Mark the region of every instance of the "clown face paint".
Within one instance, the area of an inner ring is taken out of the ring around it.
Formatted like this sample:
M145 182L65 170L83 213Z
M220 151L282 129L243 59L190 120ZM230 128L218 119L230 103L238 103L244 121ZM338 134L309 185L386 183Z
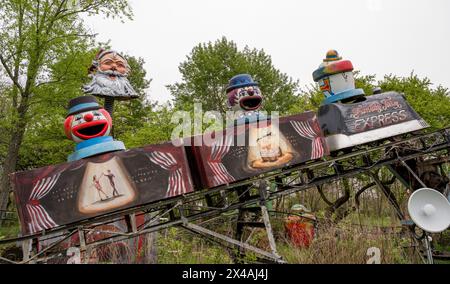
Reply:
M250 86L246 87L238 88L233 90L227 94L228 98L228 105L232 110L237 111L241 110L242 111L254 111L259 110L262 104L262 95L260 89L256 86Z
M77 143L90 139L103 136L108 136L111 130L112 124L112 120L108 112L103 109L88 111L69 116L65 122L65 132L67 137Z
M355 82L354 77L352 72L345 72L329 76L319 80L318 82L320 89L326 97L334 96L334 95L350 90L355 89Z

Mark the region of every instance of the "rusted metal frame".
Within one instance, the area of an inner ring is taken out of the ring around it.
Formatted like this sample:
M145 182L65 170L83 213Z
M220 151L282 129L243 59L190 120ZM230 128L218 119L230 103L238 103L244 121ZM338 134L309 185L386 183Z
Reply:
M260 177L255 177L255 178L228 185L218 187L211 189L199 191L186 195L175 197L170 200L164 200L148 204L144 204L130 209L123 210L82 221L70 226L63 226L47 231L50 233L54 233L75 228L81 225L86 225L110 219L117 216L121 216L132 213L137 211L152 210L156 211L165 205L173 204L176 201L197 196L199 197L204 195L207 193L213 193L221 190L228 189L252 183ZM366 153L388 148L425 137L433 137L437 139L444 137L446 141L445 145L449 146L450 144L449 138L450 128L445 128L432 133L410 138L400 141L376 147L370 149L362 150L347 154L327 160L304 164L287 169L279 173L264 175L265 178L270 178L279 175L284 175L307 168L316 168L322 166L331 164L334 162L360 155ZM0 240L0 244L34 238L42 236L42 233L35 234L7 240ZM433 147L441 149L445 149L442 144ZM425 151L430 152L431 148Z
M183 221L182 227L204 234L208 235L239 247L253 252L263 256L272 260L278 263L286 263L282 260L278 256L258 248L243 242L234 239L216 232L210 230L200 226L190 223L185 219Z
M58 246L60 244L65 241L73 235L78 232L78 230L74 230L60 240L59 240L53 244L39 252L35 254L28 259L23 261L19 263L21 264L25 264L30 262L36 259L41 255L45 253L53 248Z
M305 190L313 186L333 181L343 177L350 177L361 173L361 170L354 170L343 173L339 176L329 176L320 178L310 183L298 186L292 185L270 194L268 200L274 199L278 197L291 194L301 190ZM175 220L170 222L159 225L156 227L151 227L147 230L142 231L137 234L128 234L124 236L120 236L117 240L121 240L133 237L143 233L156 231L173 226L179 225L181 223L180 220ZM190 219L194 220L211 216L217 216L221 214L225 210L211 210L195 215L191 216ZM254 204L258 202L258 198L253 198L244 203L240 203L229 206L227 211L230 210L234 210L244 205ZM377 167L378 167L395 162L396 161L392 159L378 164ZM422 154L413 154L402 158L406 160L409 159L413 159ZM109 243L115 240L106 239L101 243L99 245L103 243ZM441 150L444 146L441 146L434 150L437 151ZM91 244L88 246L92 246L95 244ZM29 237L24 239L29 239Z
M398 159L402 164L408 171L419 183L423 188L424 188L428 187L426 185L417 175L407 164L399 155L397 151L397 155Z
M400 221L404 220L406 218L405 217L400 207L396 198L392 192L386 185L381 182L376 174L371 171L370 170L367 174L373 179L376 184L381 190L391 204L394 208L396 212L396 214Z
M280 191L272 194L269 199L272 199L298 191L310 187L314 183L299 186L291 186L287 187ZM411 155L403 157L403 161L404 160L412 159L418 156L448 148L448 145L443 145L441 144L428 149L422 153L416 154ZM31 236L27 236L6 241L12 242L10 241L24 240L32 238L42 234L36 234ZM380 167L394 162L392 160L388 160L373 166ZM334 177L322 179L315 183L319 184L332 180L337 179ZM47 231L52 233L61 231L69 229L66 227ZM348 172L340 176L347 176L356 175L358 171L354 171L352 172ZM299 169L290 169L279 174L286 174ZM320 164L315 166L317 167L321 164L328 164L333 161L327 161L318 163ZM141 206L132 210L139 211L146 206ZM159 202L155 204L164 204L169 202ZM145 205L148 207L152 207L156 205L154 204L150 205ZM106 219L108 216L101 216L103 217L98 219ZM206 212L207 214L203 216L208 216L211 212ZM7 242L4 240L0 242L0 244ZM312 166L310 165L299 166L299 168L306 166ZM173 225L175 225L180 222L174 222ZM117 213L114 217L121 213ZM390 146L389 144L384 147ZM402 141L403 143L406 141ZM255 181L251 181L250 183ZM436 133L433 134L436 135ZM252 201L249 202L252 203Z
M173 211L179 206L183 203L179 202L177 202L173 207L167 208L169 209L163 212L164 213L159 213L155 216L150 219L143 224L139 226L138 231L145 230L148 226L152 224L159 219L168 214L170 215L172 213L173 216Z
M260 184L259 185L259 193L261 198L259 204L261 211L262 218L264 223L272 254L278 258L278 259L282 259L282 257L278 254L275 240L270 220L270 217L268 213L267 207L267 199L270 194L268 190L267 183L265 180L261 180Z
M354 176L361 173L362 170L347 171L337 176L337 175L318 178L313 182L299 186L292 185L281 190L270 194L268 200L274 199L278 197L294 193L298 191L305 190L313 186L337 180L341 178ZM135 237L141 234L158 231L163 229L182 224L182 221L178 219L165 223L150 227L135 234L127 234L123 236L115 236L89 244L88 246L91 247L123 240ZM206 212L186 217L189 221L194 221L203 218L220 215L224 210L211 210ZM259 197L253 197L252 199L242 202L234 204L228 207L228 210L234 210L240 207L257 203L259 201ZM379 167L395 162L394 158L379 164L376 166ZM416 158L417 156L423 154L413 154L408 156L402 157L406 160ZM436 151L442 150L440 146Z
M243 207L246 205L242 205L244 206L238 208L238 216L236 221L234 235L234 239L241 243L242 243L242 237L244 232L246 212ZM247 186L243 186L239 187L235 190L238 196L235 200L237 200L241 203L245 204L246 200L250 199L250 194L251 186L249 185ZM243 246L238 246L237 252L231 254L232 260L233 258L234 263L241 263L244 255L243 250Z

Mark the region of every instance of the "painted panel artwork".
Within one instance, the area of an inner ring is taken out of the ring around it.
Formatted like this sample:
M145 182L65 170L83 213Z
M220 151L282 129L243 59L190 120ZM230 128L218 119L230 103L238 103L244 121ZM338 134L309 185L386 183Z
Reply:
M73 162L12 174L11 178L15 193L23 233L30 234L56 227L61 225L65 225L119 210L160 200L188 193L193 191L193 186L188 165L183 147L175 147L170 142L131 150L114 152Z
M428 125L412 108L401 94L396 92L385 92L387 93L378 94L365 97L363 101L356 103L336 103L321 106L319 110L319 119L321 127L326 135L337 134L335 133L351 135L412 121L416 121L420 125L427 127Z
M188 152L195 160L195 167L200 174L196 181L197 187L213 187L228 184L277 169L287 167L310 160L318 159L328 154L328 150L316 116L312 111L301 114L280 118L278 125L268 120L261 121L226 129L222 132L216 132L194 137L191 142L192 147L188 147ZM212 143L204 143L212 136ZM203 144L198 141L203 140Z

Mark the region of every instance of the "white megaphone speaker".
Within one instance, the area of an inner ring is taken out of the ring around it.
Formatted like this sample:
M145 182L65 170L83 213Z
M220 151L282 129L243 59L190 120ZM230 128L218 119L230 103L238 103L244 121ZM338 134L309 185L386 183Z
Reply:
M408 204L408 210L412 220L419 227L425 231L431 233L438 233L447 229L450 225L450 203L444 195L434 189L426 188L418 189L410 196Z

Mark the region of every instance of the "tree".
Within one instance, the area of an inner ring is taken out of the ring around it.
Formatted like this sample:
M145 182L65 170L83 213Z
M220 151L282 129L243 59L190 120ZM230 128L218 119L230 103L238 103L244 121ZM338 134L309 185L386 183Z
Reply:
M132 18L131 10L126 0L81 0L77 1L67 0L6 0L0 2L0 46L2 51L0 55L0 77L9 79L10 85L10 91L6 93L5 99L10 102L9 125L5 134L7 138L7 148L0 180L0 209L5 210L8 201L9 181L8 175L16 170L19 153L27 126L33 119L32 104L37 104L46 99L44 90L55 83L71 82L63 73L60 77L53 77L51 67L63 56L79 52L92 38L84 26L81 14L103 14L109 17ZM76 1L77 5L73 5Z
M385 91L396 91L404 94L407 100L414 110L426 121L430 124L433 129L439 129L450 126L450 97L449 90L439 85L433 89L431 81L427 78L419 78L416 74L412 73L407 77L399 77L391 74L384 76L383 80L379 82L379 86Z
M26 170L65 162L68 155L73 152L74 143L64 136L63 123L67 113L66 107L69 100L83 94L80 87L89 80L87 71L97 50L87 46L85 51L76 55L76 63L67 64L74 59L69 56L64 57L52 67L52 77L58 77L62 72L71 79L63 84L56 83L48 87L41 96L42 100L32 106L33 120L29 122L24 135L24 140L20 149L17 170ZM151 106L145 99L145 90L149 87L150 81L146 79L146 73L143 67L145 61L141 58L137 59L131 56L126 56L131 67L132 71L129 76L130 81L141 98L130 101L122 102L116 104L114 119L114 135L120 140L139 130L149 118L151 114Z
M298 83L274 67L270 56L263 51L246 47L239 51L235 43L223 38L212 43L200 44L195 47L185 61L180 64L179 70L182 75L182 82L169 85L168 89L175 98L175 108L187 110L192 110L194 103L201 103L204 111L218 111L224 114L227 110L225 90L229 80L235 75L242 73L248 73L259 83L264 97L263 109L267 111L278 111L285 114L290 106L298 101L296 94Z
M152 79L146 79L147 73L143 67L145 63L144 59L134 57L129 55L125 55L130 66L131 72L128 78L135 91L139 94L139 98L123 102L116 103L115 113L113 118L114 122L114 136L120 140L124 139L124 136L131 135L139 129L143 127L149 116L152 111L152 104L146 99L146 91L149 87Z

